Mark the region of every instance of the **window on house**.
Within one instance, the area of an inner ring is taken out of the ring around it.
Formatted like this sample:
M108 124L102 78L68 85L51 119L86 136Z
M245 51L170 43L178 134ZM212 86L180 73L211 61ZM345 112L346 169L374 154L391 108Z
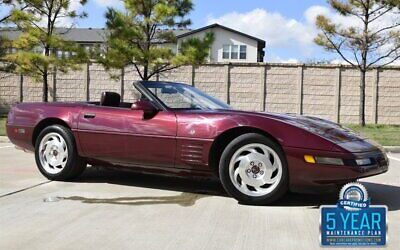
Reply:
M223 45L223 59L229 59L230 49L230 45Z
M240 45L240 59L246 59L247 57L247 46L245 45Z
M33 50L34 53L40 54L44 54L44 48L40 46L36 46Z
M222 56L223 59L243 59L241 60L247 59L247 46L245 45L223 45L223 49Z
M58 50L57 49L56 56L58 58L62 58L63 56L63 52Z
M93 46L91 45L83 45L83 46L87 53L88 51L88 53L92 52L93 48Z
M17 49L15 48L7 48L6 51L7 54L13 54L17 52Z
M231 48L231 59L238 59L239 46L237 45L232 45Z

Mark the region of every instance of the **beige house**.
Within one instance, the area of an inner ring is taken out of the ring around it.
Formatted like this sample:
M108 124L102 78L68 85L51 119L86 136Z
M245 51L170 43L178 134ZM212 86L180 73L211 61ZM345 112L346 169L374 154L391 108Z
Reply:
M177 46L179 50L179 44L184 40L191 37L197 37L202 38L206 33L211 32L214 34L215 39L210 50L209 62L262 62L264 58L265 41L260 39L238 31L229 28L218 24L214 24L187 32L177 36L178 40Z

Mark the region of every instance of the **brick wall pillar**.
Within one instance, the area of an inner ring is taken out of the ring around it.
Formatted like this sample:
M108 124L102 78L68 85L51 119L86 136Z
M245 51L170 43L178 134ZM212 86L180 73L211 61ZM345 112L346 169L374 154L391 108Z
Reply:
M120 84L120 88L121 102L125 101L124 100L124 94L125 90L124 86L125 78L125 70L124 66L121 70Z
M266 107L266 89L267 69L267 65L264 65L259 68L261 68L260 72L261 76L260 77L261 81L260 86L260 107L261 111L265 111Z
M24 91L23 92L24 85L24 78L23 74L20 74L19 81L19 101L22 102L23 102L24 98L24 93L23 95Z
M226 103L229 104L230 104L230 84L231 86L230 81L230 68L231 68L230 64L226 64L224 67L225 77L226 95Z
M54 69L52 76L53 77L52 86L52 98L53 102L56 102L57 100L57 69Z
M300 65L298 68L298 73L297 71L298 76L298 80L297 84L298 88L298 104L297 113L299 114L303 114L303 91L304 73L304 65Z
M191 68L191 84L194 88L195 84L195 67L197 66L192 65Z
M377 124L378 122L378 105L379 87L379 69L377 68L373 70L374 74L373 86L372 91L372 117L374 124Z
M335 90L334 94L335 100L335 122L339 123L340 121L340 115L341 97L341 77L342 69L340 65L337 69L336 67L336 73Z
M90 101L90 62L87 62L86 67L85 73L86 73L85 83L86 97L86 101Z

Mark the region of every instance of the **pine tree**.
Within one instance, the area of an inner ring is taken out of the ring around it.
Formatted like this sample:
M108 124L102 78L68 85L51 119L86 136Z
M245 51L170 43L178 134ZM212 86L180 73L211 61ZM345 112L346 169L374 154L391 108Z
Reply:
M191 38L181 43L179 51L174 51L171 47L176 46L177 38L171 29L178 28L183 28L190 24L190 19L185 18L192 9L194 4L189 0L124 0L125 9L124 13L110 7L106 13L106 26L109 31L106 44L107 48L106 52L99 57L99 61L108 69L113 68L123 68L128 65L132 65L139 75L142 80L147 80L155 75L181 66L190 64L194 65L204 62L209 54L209 48L214 40L213 33L208 33L202 38Z
M316 44L320 45L327 50L338 53L346 62L353 66L358 68L360 72L360 91L359 124L365 127L365 94L366 72L376 65L382 67L394 62L400 58L400 0L329 0L328 2L333 9L341 15L355 18L359 21L347 27L338 24L334 24L335 20L330 20L327 16L319 15L316 20L316 24L320 31L318 35L315 39ZM390 15L391 22L382 22L383 18Z
M72 9L70 0L20 0L21 4L27 7L23 10L16 8L12 10L9 21L16 25L21 34L17 39L12 42L12 46L17 49L16 53L10 54L5 56L5 60L12 62L16 65L16 72L29 75L43 83L43 102L48 102L48 87L49 75L57 71L66 72L71 69L78 69L80 64L87 60L87 56L85 50L72 41L64 40L63 35L73 26L60 29L58 29L59 22L67 19L71 20L86 17L86 12L78 13ZM62 56L57 57L57 51L63 51ZM84 5L87 0L81 0L79 4Z
M5 37L0 36L0 71L7 72L11 72L15 69L15 65L5 60L4 56L5 57L7 53L7 49L11 46L11 41ZM20 10L24 10L27 6L21 5L21 1L17 0L0 0L0 9L15 8L19 8ZM11 16L11 11L9 12L3 13L3 14L0 18L0 25L4 26L5 25L7 24Z

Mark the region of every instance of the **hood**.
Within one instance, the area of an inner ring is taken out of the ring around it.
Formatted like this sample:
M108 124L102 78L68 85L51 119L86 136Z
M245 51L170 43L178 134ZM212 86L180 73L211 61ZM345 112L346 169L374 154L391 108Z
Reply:
M323 119L315 117L298 115L296 114L273 114L267 113L266 115L274 117L274 118L303 129L336 143L340 143L361 140L366 139L358 135L353 131L336 123Z
M340 143L352 141L364 140L364 138L358 135L353 131L336 123L323 119L315 117L292 114L271 113L267 112L249 112L243 111L231 110L227 112L242 113L240 114L255 115L265 117L281 121L288 124L298 127L335 143Z

